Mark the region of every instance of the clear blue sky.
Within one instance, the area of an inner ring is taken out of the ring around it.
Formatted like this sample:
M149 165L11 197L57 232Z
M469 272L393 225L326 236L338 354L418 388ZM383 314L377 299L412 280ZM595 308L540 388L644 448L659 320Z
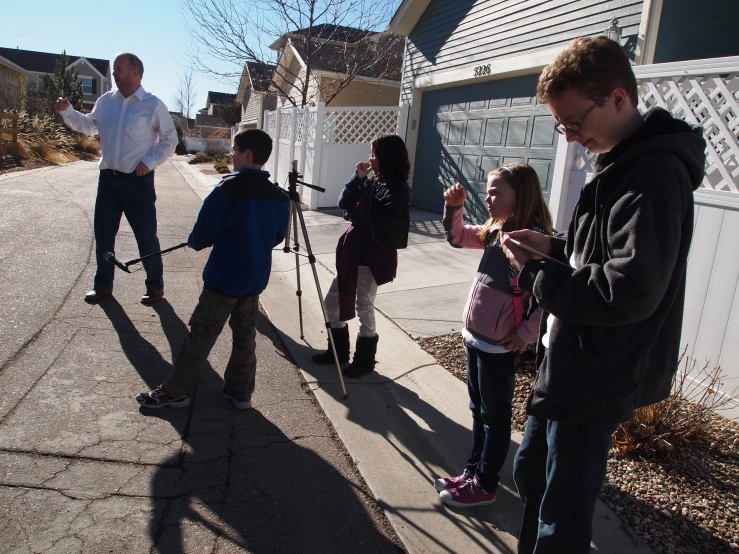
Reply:
M170 106L181 74L186 70L180 63L185 59L183 53L188 40L183 13L178 0L108 0L104 2L70 3L48 0L20 1L0 0L2 6L0 47L59 53L64 50L71 55L113 60L117 52L130 51L142 58L145 68L143 86ZM197 86L196 110L204 107L208 90L236 93L237 84L225 84L196 74Z
M128 51L136 54L144 61L145 71L143 85L146 90L156 95L170 107L180 76L184 73L185 49L189 41L184 14L179 0L108 0L104 2L70 3L48 0L0 0L2 28L0 35L0 46L4 47L46 52L60 53L64 50L71 55L105 59L112 63L117 52ZM208 90L237 93L238 82L224 83L196 74L197 86L196 110L204 107Z

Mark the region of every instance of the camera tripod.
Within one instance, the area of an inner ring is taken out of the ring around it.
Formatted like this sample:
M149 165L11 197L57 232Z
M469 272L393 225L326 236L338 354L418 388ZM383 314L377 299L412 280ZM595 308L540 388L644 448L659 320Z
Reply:
M301 181L302 176L297 172L297 160L292 160L292 170L288 174L288 187L287 192L290 202L289 214L287 230L283 251L287 253L294 252L296 263L297 291L300 331L300 338L304 339L302 308L302 296L300 270L300 259L301 253L298 230L298 223L300 224L308 260L311 267L322 311L324 322L343 393L343 399L348 397L338 357L324 300L315 265L316 260L312 251L300 203L300 196L297 190L297 185L299 184L320 192L325 192L324 188ZM290 246L291 232L293 241L292 247Z

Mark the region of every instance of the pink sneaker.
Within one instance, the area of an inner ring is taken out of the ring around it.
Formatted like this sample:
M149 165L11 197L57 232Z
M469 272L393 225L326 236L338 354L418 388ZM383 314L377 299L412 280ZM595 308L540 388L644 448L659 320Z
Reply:
M454 488L458 488L462 486L468 481L472 479L472 475L466 470L461 475L454 477L442 478L435 480L435 487L437 491L441 491L448 490Z
M496 494L486 492L479 483L476 476L458 488L453 488L449 490L444 490L440 492L440 497L443 502L448 505L460 508L464 508L487 505L494 503L496 498Z

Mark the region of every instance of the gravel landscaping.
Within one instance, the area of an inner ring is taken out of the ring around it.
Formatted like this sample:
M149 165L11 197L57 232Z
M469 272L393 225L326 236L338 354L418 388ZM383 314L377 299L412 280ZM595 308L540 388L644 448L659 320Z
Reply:
M634 540L647 543L660 554L713 554L739 552L739 424L714 415L704 440L679 445L672 451L645 456L629 455L617 456L612 451L608 464L608 471L601 495L602 500L618 514L625 529ZM458 378L466 382L466 365L463 342L459 332L450 335L418 340L421 347ZM525 362L519 370L513 404L513 428L523 432L526 423L525 404L534 380L535 368L533 362Z

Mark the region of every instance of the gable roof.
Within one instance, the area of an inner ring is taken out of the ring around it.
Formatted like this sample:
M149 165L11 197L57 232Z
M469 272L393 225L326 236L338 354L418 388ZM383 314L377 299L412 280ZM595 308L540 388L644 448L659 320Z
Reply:
M217 105L220 104L227 104L234 103L236 100L237 94L226 93L220 92L208 91L207 95L206 104L210 105L213 104Z
M57 54L0 47L0 55L28 71L40 73L53 73L56 62L62 55ZM110 66L109 60L97 59L84 56L84 58L98 71L107 78ZM78 61L82 56L75 56L67 54L70 65Z
M274 64L258 63L253 62L248 64L247 62L248 74L252 90L260 92L266 92L269 88L273 73L276 68Z
M430 0L403 0L396 11L388 26L387 30L392 33L402 36L408 36L420 18L430 2Z
M311 62L312 70L340 73L347 73L347 61L351 63L354 52L358 59L363 60L363 50L370 50L378 46L378 42L373 41L356 45L348 50L345 45L330 43L325 43L315 50ZM356 75L392 81L401 81L404 47L403 42L398 40L388 50L385 55L378 58L372 56L371 52L367 52L367 62L362 65ZM301 65L305 66L306 53L307 47L305 41L291 39L289 43L299 58ZM391 36L387 40L393 40Z
M306 38L310 35L314 39L320 39L350 44L355 44L361 42L369 37L377 34L376 32L357 28L330 24L321 24L308 28L300 29L283 34L280 38L270 45L270 48L274 50L283 50L286 46L287 40L291 38L302 37Z
M9 68L23 75L36 81L39 81L40 79L34 75L30 73L21 67L2 56L0 56L0 64Z

